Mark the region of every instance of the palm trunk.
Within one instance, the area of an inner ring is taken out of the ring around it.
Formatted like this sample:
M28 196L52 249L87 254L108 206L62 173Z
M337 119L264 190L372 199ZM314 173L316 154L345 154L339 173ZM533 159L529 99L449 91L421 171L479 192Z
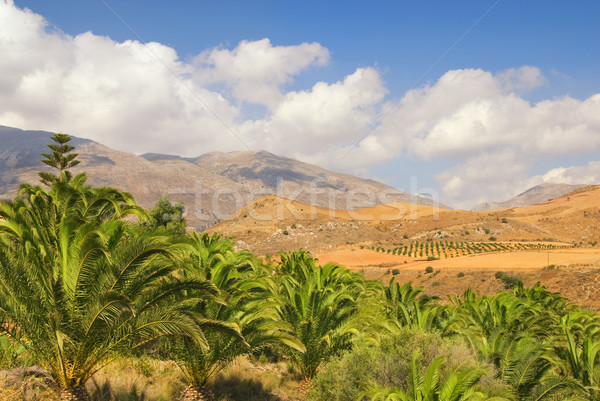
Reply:
M78 387L64 389L61 391L60 398L61 401L90 401L89 395L87 391L82 385Z
M182 401L214 401L214 396L211 390L206 386L195 386L189 385L184 391L182 395Z
M302 398L306 399L312 380L309 378L304 377L299 383L299 392Z

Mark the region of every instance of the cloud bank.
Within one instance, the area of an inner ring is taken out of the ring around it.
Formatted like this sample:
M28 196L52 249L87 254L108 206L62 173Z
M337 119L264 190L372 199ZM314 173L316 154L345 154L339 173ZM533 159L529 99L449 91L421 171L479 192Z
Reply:
M364 66L335 82L315 82L309 89L285 90L303 72L329 64L330 51L318 43L303 43L292 46L276 46L268 39L241 42L232 49L221 47L206 50L187 62L180 60L175 50L159 43L120 42L88 32L71 37L48 25L42 16L15 6L11 0L0 1L0 124L22 128L60 131L96 140L113 148L139 153L152 152L194 156L213 150L225 151L263 149L342 171L368 173L369 169L400 157L454 165L437 173L443 202L466 208L483 200L503 200L527 188L533 182L599 183L599 162L555 168L542 175L532 176L530 172L537 163L566 155L587 155L600 150L600 93L584 100L562 97L531 104L523 98L524 93L546 83L538 67L524 66L495 73L478 69L449 70L434 83L409 91L399 98L389 93L378 69ZM248 111L257 107L265 111L258 117Z

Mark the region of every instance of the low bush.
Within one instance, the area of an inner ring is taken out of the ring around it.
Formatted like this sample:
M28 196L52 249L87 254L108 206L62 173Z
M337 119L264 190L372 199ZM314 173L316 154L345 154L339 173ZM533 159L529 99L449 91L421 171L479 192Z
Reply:
M446 356L444 372L454 371L459 365L477 367L474 354L461 342L442 338L438 334L425 332L418 330L403 328L396 335L384 338L376 345L371 341L362 341L356 344L353 350L346 353L328 363L315 377L308 395L308 401L357 401L364 390L365 385L370 382L379 386L406 388L411 357L415 349L419 349L423 356L421 363L425 368L438 356ZM493 377L493 370L486 365L489 379ZM494 380L490 379L489 384Z
M502 280L506 289L511 289L516 287L523 286L523 284L522 280L516 277L507 274L507 273L501 271L497 271L494 278Z

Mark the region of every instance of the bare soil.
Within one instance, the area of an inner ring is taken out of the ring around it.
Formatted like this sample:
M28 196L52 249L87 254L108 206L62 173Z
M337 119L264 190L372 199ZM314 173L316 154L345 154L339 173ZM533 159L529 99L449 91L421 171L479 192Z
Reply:
M462 295L466 289L470 288L484 294L492 294L504 289L503 282L495 278L495 272L502 271L520 279L528 286L532 286L539 282L551 291L558 292L578 305L600 311L600 248L574 248L543 251L526 251L480 254L448 259L431 261L387 254L348 246L324 253L316 255L320 263L336 262L348 267L352 271L360 272L370 279L380 279L386 284L393 277L400 283L411 282L415 285L423 285L427 294L445 297L449 296ZM429 265L434 269L433 273L426 274L425 270ZM397 274L393 275L395 269Z

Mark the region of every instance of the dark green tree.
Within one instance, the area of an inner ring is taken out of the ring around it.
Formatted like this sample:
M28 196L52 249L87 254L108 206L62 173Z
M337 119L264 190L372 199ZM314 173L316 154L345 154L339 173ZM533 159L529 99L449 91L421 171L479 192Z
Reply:
M152 228L156 228L163 227L175 234L184 234L186 229L187 222L183 216L185 208L181 200L173 204L168 195L165 193L149 213L150 217L150 220L147 224Z
M52 144L48 144L47 146L53 152L49 153L42 153L42 156L46 158L41 161L45 164L58 170L58 175L48 172L40 172L38 173L43 184L50 186L54 183L61 181L66 183L71 181L73 175L67 169L77 165L81 162L75 158L79 155L76 153L69 153L75 148L67 143L72 139L68 134L57 133L50 138L56 143Z

